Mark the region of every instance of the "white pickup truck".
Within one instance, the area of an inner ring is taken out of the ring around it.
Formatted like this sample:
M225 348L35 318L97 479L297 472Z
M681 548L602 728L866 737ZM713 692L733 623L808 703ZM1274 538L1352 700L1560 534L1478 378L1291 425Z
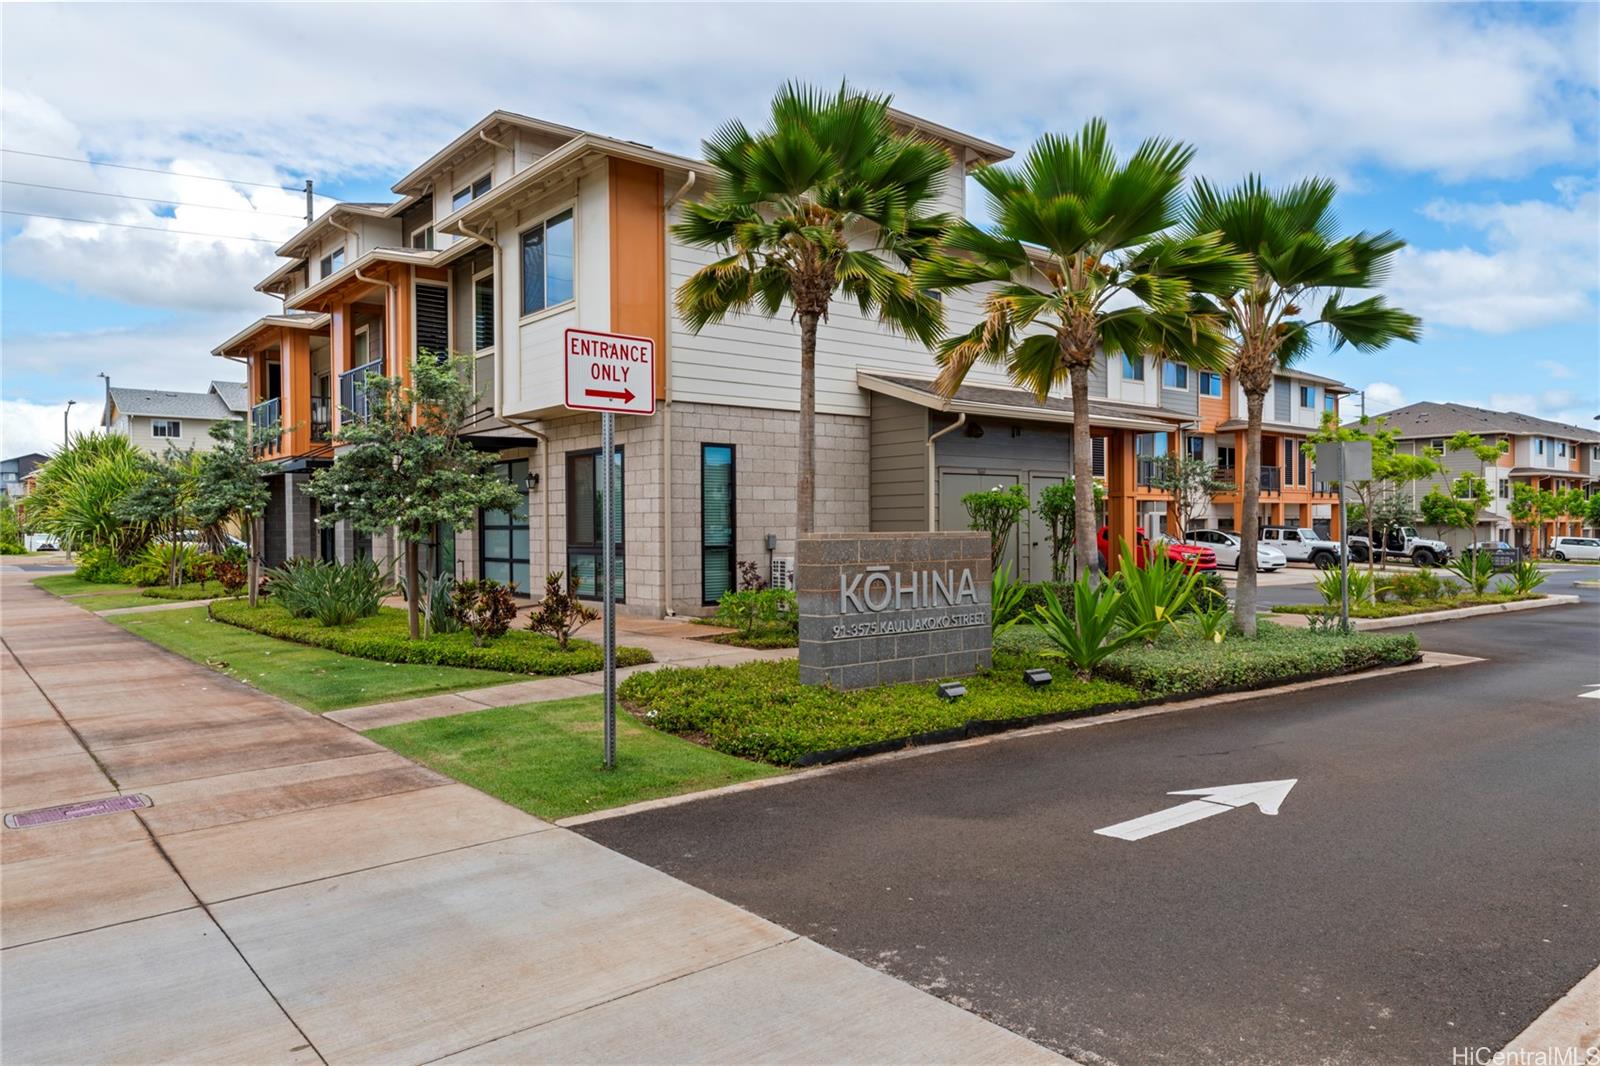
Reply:
M1258 529L1258 540L1281 552L1288 561L1308 562L1320 569L1328 569L1338 564L1342 547L1336 542L1322 536L1313 529L1302 527L1263 526Z

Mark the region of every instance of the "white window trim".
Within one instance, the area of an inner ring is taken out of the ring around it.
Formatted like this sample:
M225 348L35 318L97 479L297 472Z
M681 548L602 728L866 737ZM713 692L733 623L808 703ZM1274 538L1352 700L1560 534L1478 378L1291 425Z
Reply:
M1223 374L1210 371L1200 371L1196 376L1196 387L1199 391L1199 396L1204 398L1221 399L1225 398ZM1207 375L1211 376L1217 383L1217 392L1214 394L1204 391L1199 379Z
M170 439L182 439L182 420L170 418L151 418L151 438ZM176 427L176 432L169 434L162 433L158 434L155 429L157 424L169 424Z
M359 362L353 362L350 368L352 370L358 367L366 365L372 361L371 340L371 325L362 325L354 329L352 333L352 340L351 359L355 359L354 353L357 349L356 338L366 336L366 356Z
M1131 381L1143 384L1147 378L1147 369L1144 355L1134 357L1125 352L1121 354L1120 375L1120 380L1127 382ZM1139 376L1134 376L1129 372L1133 365L1137 365L1140 371Z
M1316 410L1317 389L1314 386L1304 385L1299 385L1299 405L1302 410Z
M517 265L517 277L516 296L519 312L519 326L537 321L576 307L578 289L577 264L580 236L578 202L574 197L533 220L520 225L516 231L514 254ZM549 219L568 210L572 211L573 235L573 253L574 273L572 298L526 314L521 314L522 287L522 245L523 235L535 227L544 225Z
M408 247L414 250L427 250L429 246L425 245L420 248L415 244L415 240L418 234L427 232L433 230L433 224L431 221L412 230L408 238Z
M485 277L493 279L494 272L492 262L490 266L472 274L469 304L470 310L468 337L476 344L477 332L477 283ZM493 340L494 332L491 327L491 344L484 348L472 348L474 358L494 353L495 347ZM499 283L496 279L496 297L502 297Z
M479 196L473 196L458 207L456 204L456 199L462 191L470 191L477 183L486 177L490 179L490 186L486 193L494 189L493 176L494 167L492 161L488 167L468 181L454 184L450 195L451 213L455 213L476 200Z
M1161 388L1170 391L1181 391L1186 392L1190 391L1196 376L1195 371L1186 364L1178 361L1164 361L1162 368ZM1185 372L1183 385L1168 385L1165 376L1166 369L1168 365L1176 367L1183 367Z

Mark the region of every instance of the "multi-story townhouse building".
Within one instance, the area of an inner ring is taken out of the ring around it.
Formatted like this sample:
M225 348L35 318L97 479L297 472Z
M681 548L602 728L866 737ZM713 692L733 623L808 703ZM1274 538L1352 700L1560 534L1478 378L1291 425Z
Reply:
M1495 411L1461 404L1419 402L1385 413L1385 427L1397 431L1397 448L1413 454L1432 448L1445 470L1436 477L1414 483L1409 490L1416 502L1435 488L1449 494L1462 474L1469 473L1484 478L1492 499L1489 506L1480 512L1474 530L1442 531L1451 540L1501 539L1530 549L1528 530L1513 523L1509 509L1515 485L1524 482L1538 489L1562 492L1576 487L1592 493L1600 479L1600 433L1572 425L1513 412ZM1446 451L1446 440L1463 431L1479 436L1485 443L1507 442L1498 459L1483 464L1471 451ZM1582 521L1562 516L1544 521L1538 544L1544 548L1552 537L1582 534Z
M105 405L100 423L106 432L127 437L150 454L163 454L169 446L200 451L209 450L215 443L210 434L211 426L218 422L243 419L247 409L247 388L244 383L231 381L212 381L204 393L107 386Z
M27 494L29 477L47 461L48 457L41 453L29 453L0 461L0 493L15 500Z
M480 514L471 529L436 530L426 554L436 571L514 581L526 593L556 569L577 575L580 594L593 594L601 546L598 416L564 409L561 346L567 327L647 335L657 347L657 415L618 418L616 472L623 500L615 532L623 609L635 614L701 613L735 582L735 563L746 559L781 577L792 554L799 382L798 327L786 318L745 315L692 333L674 313L673 292L713 255L680 243L670 232L684 202L706 188L705 163L632 143L497 110L396 182L393 204L339 204L281 247L286 261L257 287L284 298L284 310L250 324L214 351L248 364L254 425L284 427L260 445L278 461L266 546L269 563L293 555L393 557L395 543L315 526L316 506L300 490L312 471L331 462L342 419L363 415L362 381L372 372L404 376L418 351L471 353L479 405L468 439L497 455L503 477L526 490L526 507ZM966 528L962 494L1003 483L1025 484L1032 495L1070 475L1070 405L1063 394L1040 403L993 368L978 368L953 398L934 392L934 362L925 347L884 329L842 300L819 330L816 519L818 531ZM1167 498L1150 487L1138 461L1179 445L1187 428L1212 442L1242 405L1225 398L1207 426L1198 376L1170 370L1151 358L1094 374L1092 410L1096 473L1106 479L1112 535L1128 537L1141 521L1154 533L1166 520ZM1007 148L898 112L895 121L943 145L952 157L941 208L962 213L968 169L1010 157ZM1022 529L1011 552L1022 577L1049 575L1042 528ZM977 321L979 297L964 293L945 297L952 330ZM1262 512L1278 518L1291 503L1279 490Z

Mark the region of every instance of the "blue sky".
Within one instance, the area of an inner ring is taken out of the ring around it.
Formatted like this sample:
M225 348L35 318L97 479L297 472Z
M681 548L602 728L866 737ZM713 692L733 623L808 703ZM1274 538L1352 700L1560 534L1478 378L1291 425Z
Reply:
M342 199L386 200L390 182L490 109L502 107L686 153L731 114L755 120L782 77L853 84L894 93L899 107L1021 150L1042 130L1070 130L1101 114L1122 145L1156 133L1193 142L1197 171L1223 183L1255 170L1277 183L1320 172L1341 182L1340 215L1350 228L1393 229L1409 242L1385 291L1425 319L1425 340L1372 355L1318 352L1307 366L1365 389L1374 410L1425 398L1495 406L1587 423L1600 409L1600 213L1597 74L1600 22L1595 5L1089 5L1070 7L857 4L831 47L791 59L776 47L808 13L780 6L410 6L386 19L379 5L5 5L2 12L4 148L152 167L159 175L0 153L0 175L10 181L182 200L183 208L7 184L0 187L5 209L96 220L92 226L0 215L0 450L8 455L58 439L64 401L75 398L88 422L98 411L100 369L120 383L185 389L239 373L208 349L275 302L250 290L273 267L272 244L295 230L300 192L200 179L199 174L286 187L314 177L319 193ZM176 235L172 230L261 238L265 243ZM339 61L348 41L359 41L360 62Z

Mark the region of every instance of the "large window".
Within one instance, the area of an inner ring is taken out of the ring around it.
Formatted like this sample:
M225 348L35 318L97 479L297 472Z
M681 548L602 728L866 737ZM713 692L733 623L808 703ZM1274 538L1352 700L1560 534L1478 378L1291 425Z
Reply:
M519 502L512 511L479 510L480 574L483 578L515 584L519 593L526 595L537 591L531 587L530 574L528 501L525 488L528 477L528 461L524 459L497 463L494 468L498 475L519 490Z
M521 234L522 314L527 315L573 300L574 287L574 243L572 210L567 210L542 221Z
M481 352L493 347L495 334L494 327L494 277L492 268L474 276L473 283L473 335L475 352Z
M431 224L415 229L410 236L410 248L420 250L430 250L434 249L435 231Z
M1144 357L1125 354L1123 356L1122 376L1124 380L1145 381Z
M1236 448L1232 446L1218 445L1217 450L1217 467L1220 472L1231 478L1236 470L1237 463L1236 454Z
M335 250L328 255L321 257L319 278L326 278L341 268L345 262L345 251L342 247Z
M734 449L732 445L703 444L701 449L702 501L702 603L717 604L724 593L734 588L736 508Z
M1169 389L1186 391L1189 387L1189 369L1186 364L1168 361L1163 364L1163 386Z
M453 194L452 201L452 212L457 211L489 191L491 184L491 177L488 173L468 185L462 187Z
M1201 395L1209 397L1220 397L1222 393L1222 375L1210 372L1201 372L1199 376L1199 390Z
M1311 409L1315 407L1316 388L1312 386L1302 385L1299 388L1299 406L1303 409Z
M567 550L568 572L575 582L578 595L586 599L599 599L603 562L601 558L603 524L599 450L568 453L566 461L567 490ZM613 501L615 569L615 598L619 603L625 599L624 502L624 449L615 448L613 476Z
M151 422L151 436L158 438L181 438L181 420L156 419Z
M1336 395L1331 392L1325 392L1324 397L1324 411L1328 413L1335 413L1337 404Z
M1185 438L1186 453L1189 458L1195 460L1203 460L1205 451L1205 441L1203 437L1193 435Z

